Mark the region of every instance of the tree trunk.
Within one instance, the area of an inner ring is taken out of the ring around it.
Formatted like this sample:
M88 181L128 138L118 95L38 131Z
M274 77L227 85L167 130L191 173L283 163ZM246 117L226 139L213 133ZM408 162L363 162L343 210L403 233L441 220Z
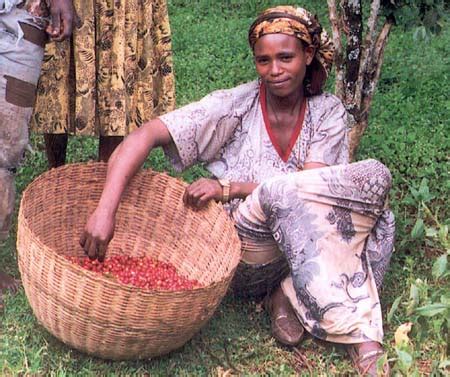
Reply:
M333 41L335 46L336 80L335 84L336 94L342 101L348 112L350 135L349 158L353 160L361 139L368 125L368 117L374 93L379 80L385 49L393 22L393 19L386 19L382 27L378 27L379 20L380 0L372 0L365 35L363 41L363 30L364 18L362 14L362 7L361 0L342 0L338 9L335 0L328 0L329 14L332 29Z

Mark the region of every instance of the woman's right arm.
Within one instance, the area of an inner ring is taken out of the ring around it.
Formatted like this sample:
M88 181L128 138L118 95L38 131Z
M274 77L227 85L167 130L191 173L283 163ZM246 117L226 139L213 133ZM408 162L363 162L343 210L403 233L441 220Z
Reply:
M96 208L89 218L80 239L80 244L88 256L93 259L97 258L103 261L107 247L114 234L115 216L117 210L123 193L129 181L136 173L142 165L153 148L170 144L172 139L168 130L164 123L158 119L154 119L128 135L112 154L108 164L106 181L98 204Z

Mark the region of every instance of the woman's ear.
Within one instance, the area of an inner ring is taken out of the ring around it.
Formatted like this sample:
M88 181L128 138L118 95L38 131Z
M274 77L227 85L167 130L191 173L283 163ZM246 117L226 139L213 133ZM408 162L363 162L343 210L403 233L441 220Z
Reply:
M315 47L314 47L310 45L310 46L305 47L304 52L305 52L306 60L306 65L310 65L314 57L315 53Z

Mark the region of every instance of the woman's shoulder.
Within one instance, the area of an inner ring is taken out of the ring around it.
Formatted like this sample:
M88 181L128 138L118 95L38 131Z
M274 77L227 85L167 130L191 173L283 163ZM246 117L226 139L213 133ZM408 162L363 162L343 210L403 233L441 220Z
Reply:
M259 93L259 83L257 79L253 81L249 82L227 89L222 89L216 90L210 93L207 97L219 99L224 100L232 100L237 103L241 103L248 99L253 97Z
M309 98L309 119L317 128L324 129L331 127L335 130L339 128L343 130L347 130L347 111L341 100L336 95L329 93L323 93Z
M309 97L309 103L310 107L314 109L314 110L327 111L337 108L344 108L342 101L335 95L331 93L325 92L324 93L317 95Z

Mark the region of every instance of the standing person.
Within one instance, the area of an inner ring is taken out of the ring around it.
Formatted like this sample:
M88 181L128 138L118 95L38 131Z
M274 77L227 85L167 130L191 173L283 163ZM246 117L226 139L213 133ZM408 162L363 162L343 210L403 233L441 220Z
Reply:
M98 205L88 220L80 241L88 257L103 259L109 242L113 237L116 211L127 184L154 147L161 146L175 167L181 170L197 162L203 162L216 179L202 178L187 187L183 199L186 205L200 209L211 200L222 201L235 222L244 250L241 264L236 273L235 288L260 294L269 290L266 304L271 320L272 335L283 344L292 346L301 342L305 329L317 338L345 345L359 372L363 374L376 375L376 362L384 353L381 343L383 338L382 317L378 292L393 250L394 222L392 212L385 206L392 179L388 169L378 161L369 160L348 164L348 147L345 109L338 98L322 91L333 57L333 49L327 35L313 15L301 8L279 6L263 12L250 27L249 38L259 79L232 89L215 91L201 100L154 119L129 135L113 154L109 162L106 182Z
M15 194L14 175L17 167L22 159L28 140L28 126L35 98L36 87L43 57L43 51L47 38L47 32L51 39L58 42L68 37L72 30L73 9L71 0L52 0L48 2L41 0L0 0L0 242L7 238L14 209ZM2 294L7 290L16 291L19 282L0 270L0 306L2 301Z
M170 30L166 0L154 0L150 1L130 0L123 2L116 2L105 0L75 0L74 5L78 17L72 39L64 44L47 44L45 52L45 57L38 89L37 101L32 119L32 130L44 134L48 162L50 168L65 164L68 135L95 136L99 138L98 160L107 161L115 148L127 134L152 118L174 108L174 81Z

